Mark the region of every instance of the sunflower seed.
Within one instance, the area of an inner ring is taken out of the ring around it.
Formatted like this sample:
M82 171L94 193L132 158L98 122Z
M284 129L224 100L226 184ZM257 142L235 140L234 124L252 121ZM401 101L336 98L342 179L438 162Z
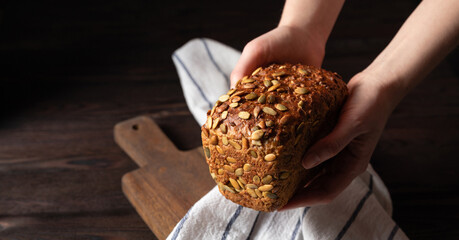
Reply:
M213 121L212 129L215 129L218 125L220 121L220 119L218 118Z
M273 85L271 81L269 80L264 80L263 82L266 88L267 87L271 87Z
M242 184L246 185L248 183L241 177L238 178L238 179Z
M226 136L223 136L222 139L223 146L224 144L225 146L228 145L229 141L228 143L228 140Z
M281 66L277 69L283 69L287 67L284 65Z
M245 79L240 82L244 83L252 83L256 80L249 78L247 79Z
M248 149L249 147L249 143L247 139L243 137L242 140L242 148L244 149Z
M241 191L244 187L244 184L239 180L237 180L238 185L241 187Z
M271 104L273 104L276 100L275 96L273 95L269 95L267 98L267 102Z
M248 94L245 96L246 101L247 100L252 100L257 98L258 96L256 93L252 92Z
M262 146L261 141L259 140L252 140L252 145L261 146Z
M210 151L208 147L205 147L204 150L205 156L208 158L210 158L211 154L210 156Z
M265 129L266 128L265 121L262 120L258 123L258 127L262 129Z
M277 115L277 112L273 109L269 107L263 107L263 112L267 113L265 114L273 115L273 116Z
M223 111L221 115L221 119L226 119L228 114L228 111Z
M306 94L310 91L306 88L299 87L295 89L295 93L300 94Z
M266 124L267 127L270 127L274 125L274 122L271 120L267 120L265 124Z
M210 129L211 129L212 125L212 117L210 116L208 116L207 121L207 128Z
M265 155L264 159L266 159L264 160L270 162L276 159L276 155L271 153L266 155Z
M226 124L221 124L220 127L221 132L224 134L228 133L227 132L227 128Z
M215 181L216 177L215 172L214 174L213 172L211 173L210 174L213 180L214 179Z
M280 123L281 125L285 125L289 122L290 118L290 115L286 115L284 116L280 119Z
M232 186L236 189L240 190L240 187L236 180L235 180L231 178L229 180Z
M235 171L235 175L238 176L242 176L243 174L243 169L241 168L237 168Z
M229 95L225 95L227 94L220 96L218 100L222 102L224 102L228 100L229 99Z
M250 113L245 111L240 111L242 112L239 112L238 116L240 117L238 118L245 119L249 119L250 117Z
M237 90L235 89L230 89L227 93L227 95L231 96L231 94L232 94Z
M220 175L222 175L224 172L224 170L222 169L218 169L217 173Z
M298 106L301 110L303 108L304 104L305 103L301 100L298 102Z
M254 190L249 188L245 190L247 191L247 192L251 197L256 198L258 197Z
M235 193L235 191L230 187L226 185L223 185L223 189L232 193Z
M276 85L274 85L268 88L268 92L271 92L275 90L280 87L280 84Z
M253 150L251 150L250 153L253 158L257 158L258 156L257 152L256 152Z
M314 121L312 125L313 127L317 125L319 122L317 119L316 121Z
M229 140L229 144L233 146L235 149L240 150L241 150L242 147L236 142L232 140Z
M280 179L283 180L287 179L289 177L290 173L288 172L284 172L280 174Z
M260 129L258 126L254 126L252 129L252 131L256 131Z
M253 167L249 164L248 163L244 164L243 169L245 172L249 172L252 168Z
M233 96L239 96L245 93L244 91L239 91L235 93L234 92Z
M296 71L303 75L307 74L307 71L301 68L300 68Z
M271 199L276 199L279 197L275 194L270 192L263 192L263 196L267 197Z
M261 192L259 191L261 190L256 189L254 190L256 194L259 198L262 198L263 196Z
M260 67L258 68L254 71L253 71L251 75L252 75L252 76L257 74L259 72L261 72L259 71L263 68Z
M256 184L259 184L260 183L260 179L256 174L253 178L253 182Z
M231 101L231 102L235 103L233 102L238 102L242 99L241 98L240 96L236 96L232 98Z
M263 192L266 192L271 190L273 187L272 185L268 184L258 187L258 191L259 190Z
M228 157L226 158L228 162L232 163L236 163L238 161L234 158L232 157Z
M243 88L248 89L252 89L256 87L256 85L251 83L247 83L249 84L245 84L244 83Z
M261 104L267 103L266 102L266 96L267 95L263 94L259 96L261 97L258 98L258 102Z
M209 131L205 128L203 128L202 132L206 137L207 139L209 136Z
M277 109L281 111L286 111L287 109L287 107L281 104L277 104L275 105L276 109Z
M250 189L257 189L258 187L254 184L246 184L246 187Z
M218 105L214 105L214 106L211 111L210 115L211 117L214 113L217 106Z
M219 144L218 143L218 137L215 135L213 135L210 139L210 144L215 145Z
M274 77L282 76L286 74L286 72L282 71L278 71L280 72L276 72L271 75Z
M217 144L216 148L217 150L220 154L224 154L224 153L223 149L219 146Z
M223 168L227 171L233 173L234 173L234 169L230 166L228 165L224 165Z
M232 103L228 105L232 108L235 108L239 106L239 103Z
M262 138L264 134L265 133L261 130L257 130L255 131L251 134L251 138L254 140L258 140Z
M254 109L254 117L257 118L261 110L262 109L258 106L257 105Z
M229 106L226 104L225 104L221 106L216 109L216 112L220 113L228 109Z
M280 85L280 82L277 80L272 80L272 84L275 85Z
M263 177L262 182L263 184L267 184L271 183L272 179L272 176L270 175L265 175L267 176Z

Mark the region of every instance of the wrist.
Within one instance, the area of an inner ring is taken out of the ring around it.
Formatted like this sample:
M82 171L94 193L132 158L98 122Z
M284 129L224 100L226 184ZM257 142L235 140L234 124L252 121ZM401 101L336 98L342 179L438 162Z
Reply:
M398 73L394 72L389 69L378 67L372 67L371 65L363 71L357 74L349 83L350 84L365 85L374 92L374 94L377 98L381 100L380 103L382 110L388 114L390 114L393 110L408 92L407 87L403 84L402 77ZM350 86L351 92L353 86Z
M316 35L324 43L327 41L332 29L344 3L344 0L319 0L321 1L313 0L287 0L285 4L279 26L288 26L303 29L303 31L308 32L312 35Z

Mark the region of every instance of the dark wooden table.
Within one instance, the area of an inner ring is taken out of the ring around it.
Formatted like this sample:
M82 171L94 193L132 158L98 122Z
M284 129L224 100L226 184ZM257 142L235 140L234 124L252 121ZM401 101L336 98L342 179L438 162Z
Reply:
M135 164L117 147L113 140L112 129L117 122L142 114L151 114L180 149L189 149L200 145L199 128L187 108L171 58L172 51L194 37L209 37L240 49L251 39L276 26L284 2L250 1L105 1L6 1L0 3L0 239L150 239L155 238L120 191L120 181L123 174L136 168ZM394 206L394 218L405 232L413 239L459 239L459 158L456 153L459 146L459 85L457 57L456 52L446 60L421 84L405 98L390 119L372 160L373 164L391 190ZM381 51L416 5L418 1L372 1L356 0L347 2L330 39L324 67L339 72L347 79L365 67Z

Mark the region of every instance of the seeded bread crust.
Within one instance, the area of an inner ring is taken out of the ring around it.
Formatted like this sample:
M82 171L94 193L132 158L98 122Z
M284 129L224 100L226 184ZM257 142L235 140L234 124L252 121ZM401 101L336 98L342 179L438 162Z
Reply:
M340 110L348 94L346 85L338 74L311 66L286 64L282 65L274 64L264 68L258 68L252 74L238 81L235 88L220 97L213 108L207 112L207 121L202 127L202 140L204 151L211 175L218 185L220 192L228 199L240 205L260 211L273 211L284 206L293 195L297 188L307 179L311 177L312 172L305 170L301 164L301 158L312 142L332 129L335 123Z

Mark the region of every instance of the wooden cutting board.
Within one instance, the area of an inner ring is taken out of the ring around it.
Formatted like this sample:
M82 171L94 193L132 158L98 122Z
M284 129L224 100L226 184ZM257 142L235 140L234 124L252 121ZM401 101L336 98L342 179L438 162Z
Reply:
M146 116L141 116L117 124L114 129L114 135L116 143L138 164L139 168L124 175L122 179L122 190L131 203L158 239L165 239L192 205L215 186L215 182L211 178L203 153L202 147L187 151L179 151L151 118Z

